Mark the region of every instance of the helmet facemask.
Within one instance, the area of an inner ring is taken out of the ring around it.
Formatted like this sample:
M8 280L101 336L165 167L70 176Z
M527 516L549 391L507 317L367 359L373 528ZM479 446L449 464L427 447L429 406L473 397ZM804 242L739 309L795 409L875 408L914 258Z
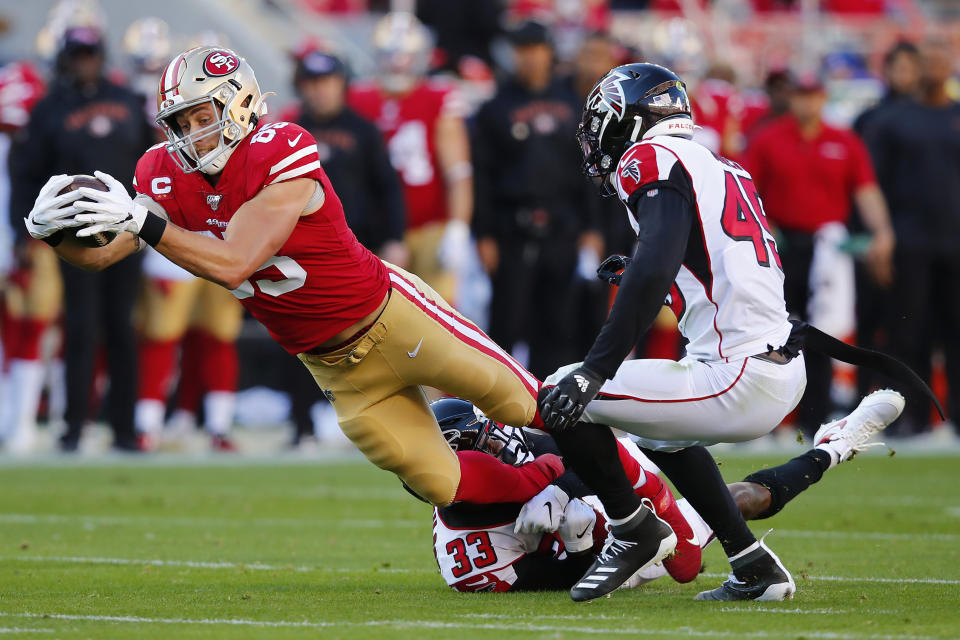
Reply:
M454 451L476 450L486 453L507 464L514 466L528 462L534 458L522 429L500 424L483 416L478 416L476 420L466 425L441 430L447 442Z
M242 139L247 126L234 121L231 115L233 103L237 98L237 90L229 81L224 83L211 95L205 95L192 100L179 103L173 108L161 110L157 117L157 122L164 130L169 141L167 150L183 171L187 173L198 170L208 174L217 174L223 169L232 152ZM217 116L216 122L184 135L176 119L176 114L208 102ZM217 147L201 155L195 144L215 133L219 138ZM252 101L252 95L246 95L244 101ZM255 126L256 122L251 122L250 127Z

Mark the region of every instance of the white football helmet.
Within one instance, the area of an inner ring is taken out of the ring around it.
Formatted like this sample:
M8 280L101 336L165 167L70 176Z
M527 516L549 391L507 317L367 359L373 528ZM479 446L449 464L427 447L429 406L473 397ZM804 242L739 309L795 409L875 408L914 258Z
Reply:
M130 58L137 71L152 72L156 73L163 67L163 63L168 59L171 51L171 42L169 25L163 20L156 17L146 17L134 21L125 32L123 43L124 51Z
M262 94L252 69L245 60L230 49L212 47L197 47L178 55L164 70L159 83L157 122L166 133L169 141L167 150L185 173L199 170L208 174L217 174L222 170L233 151L243 138L255 128L260 118L267 113L265 99L269 94ZM175 116L178 112L206 102L211 103L219 116L215 123L184 135L177 124ZM219 145L201 157L194 144L213 133L219 134Z
M412 89L418 80L427 73L432 47L432 38L426 27L411 13L398 11L387 14L377 22L373 33L372 42L381 86L390 93L404 93Z

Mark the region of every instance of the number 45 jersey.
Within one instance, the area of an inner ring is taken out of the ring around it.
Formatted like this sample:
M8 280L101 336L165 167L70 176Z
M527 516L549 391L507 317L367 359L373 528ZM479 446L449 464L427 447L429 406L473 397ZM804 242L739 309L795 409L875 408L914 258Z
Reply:
M641 199L654 188L674 188L695 203L697 215L693 222L683 262L666 301L678 318L680 331L689 340L687 355L701 361L730 361L768 351L768 344L775 349L785 343L791 331L783 295L783 272L775 240L770 230L760 197L749 173L736 163L716 155L698 143L680 137L661 135L644 140L632 146L622 157L614 176L614 182L621 200L626 204L629 222L636 232L643 223ZM639 221L632 211L640 211Z
M294 123L261 124L243 139L235 149L214 185L201 172L183 173L161 143L148 150L138 163L133 184L138 194L149 197L166 211L172 223L190 231L206 233L221 239L236 211L268 186L299 178L313 179L323 188L323 205L313 213L300 218L283 247L232 293L289 353L302 353L327 340L375 310L388 290L389 279L383 263L359 243L345 221L343 208L319 162L314 137Z

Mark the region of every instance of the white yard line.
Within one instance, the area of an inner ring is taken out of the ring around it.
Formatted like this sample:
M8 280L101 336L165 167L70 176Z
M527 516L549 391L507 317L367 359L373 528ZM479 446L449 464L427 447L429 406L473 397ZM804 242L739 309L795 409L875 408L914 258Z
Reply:
M55 633L56 629L36 628L3 627L0 627L0 634L15 634L38 633Z
M285 627L322 629L332 627L384 627L406 629L495 630L499 631L526 632L576 633L606 635L625 635L698 637L709 638L776 638L794 634L770 633L761 631L749 632L702 631L684 627L669 629L644 627L620 628L601 628L585 626L566 626L520 623L467 623L447 621L405 620L376 620L360 622L342 621L271 621L225 618L204 618L200 619L68 614L21 612L0 612L0 617L21 618L40 618L58 620L149 624L210 625L264 627ZM806 631L802 635L807 638L826 640L932 640L932 636L910 636Z
M866 583L886 583L927 584L960 585L960 579L918 578L896 578L865 576L861 577L843 576L821 575L808 575L802 578L797 571L794 571L794 577L798 580L837 582ZM714 578L726 578L729 574L713 573L702 573L700 576Z
M144 516L114 516L75 514L32 514L0 513L0 524L61 524L77 522L86 525L115 525L138 524L157 526L240 526L247 528L254 526L300 527L307 526L334 526L344 528L422 528L429 531L430 526L429 518L418 520L401 519L393 520L371 519L322 519L300 518L261 518L244 516L236 518Z
M893 541L912 540L952 542L960 541L960 535L944 533L909 533L875 532L832 531L774 529L774 536L780 534L788 537L834 539L847 539Z
M329 572L338 573L418 573L431 574L436 573L436 569L426 569L381 568L373 567L367 568L319 567L267 564L258 562L246 563L124 558L69 556L36 556L23 554L0 556L0 562L37 562L145 566L178 567L212 569L241 569L265 571ZM959 579L860 576L808 575L804 578L800 580L857 583L883 583L949 585L960 585ZM714 573L702 573L701 577L712 578L726 578L728 574Z
M235 569L259 571L329 572L336 573L436 573L436 570L416 570L393 568L350 568L320 567L266 564L258 562L248 564L242 563L180 560L140 559L100 557L52 556L39 556L22 555L18 556L0 556L0 562L14 561L86 564L98 564L132 566L148 566L211 569Z

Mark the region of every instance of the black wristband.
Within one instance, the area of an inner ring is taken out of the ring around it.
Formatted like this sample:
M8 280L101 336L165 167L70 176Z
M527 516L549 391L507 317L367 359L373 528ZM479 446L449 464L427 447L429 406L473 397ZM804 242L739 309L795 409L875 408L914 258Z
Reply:
M51 247L56 247L63 241L64 237L64 233L62 230L58 230L58 231L48 236L40 239Z
M138 235L142 239L153 248L159 243L165 230L167 223L165 219L151 212L148 212Z

